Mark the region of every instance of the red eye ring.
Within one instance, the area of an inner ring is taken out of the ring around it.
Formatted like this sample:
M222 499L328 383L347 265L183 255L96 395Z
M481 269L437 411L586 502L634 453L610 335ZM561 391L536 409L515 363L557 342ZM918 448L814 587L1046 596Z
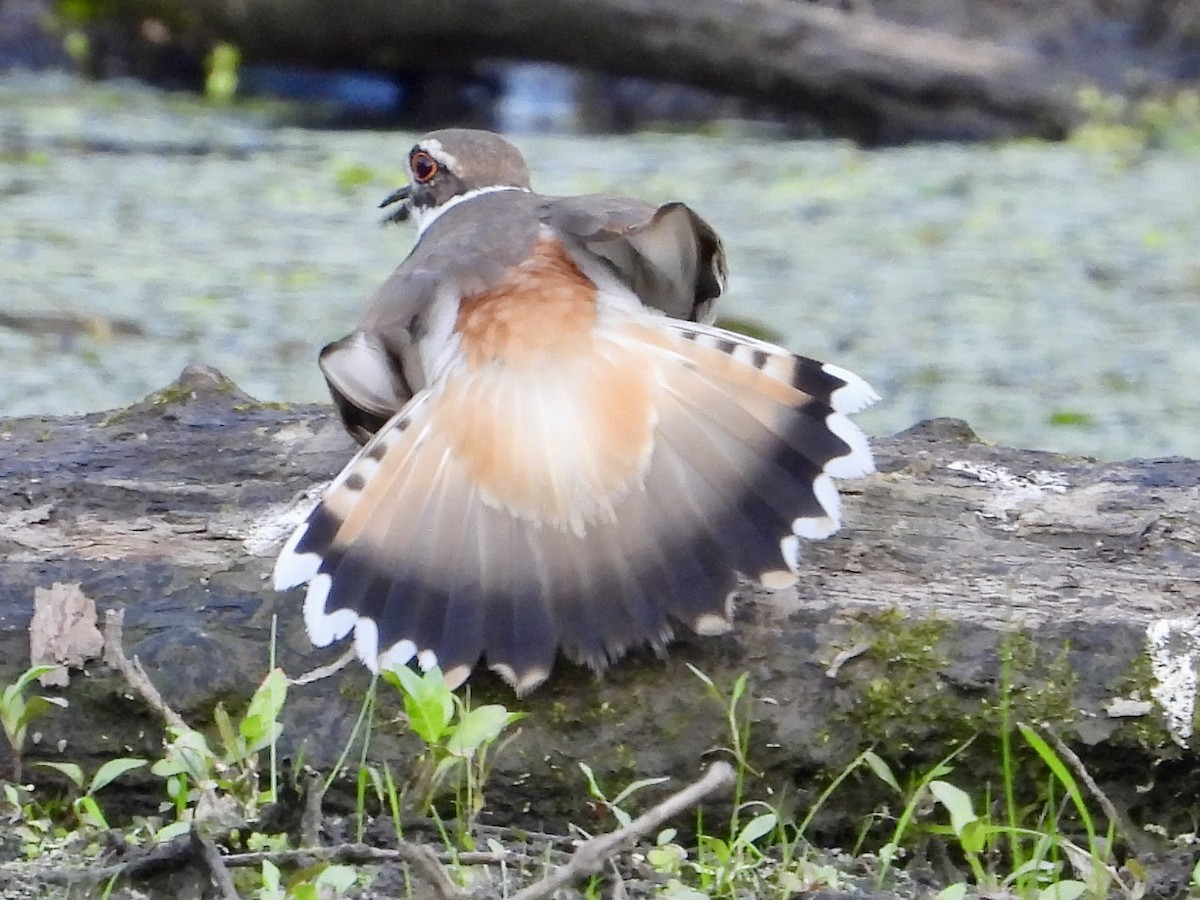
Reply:
M430 181L438 174L439 164L429 153L423 150L415 150L410 156L410 167L415 181L422 184Z

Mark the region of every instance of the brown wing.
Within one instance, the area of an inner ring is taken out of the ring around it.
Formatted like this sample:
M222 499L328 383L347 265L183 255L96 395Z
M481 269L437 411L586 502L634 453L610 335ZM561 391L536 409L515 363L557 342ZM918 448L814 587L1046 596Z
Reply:
M676 202L657 207L631 198L590 195L564 198L546 198L543 220L561 236L581 268L588 272L595 261L601 261L646 304L675 318L708 323L715 317L714 304L725 287L726 269L722 244L714 229L685 204Z

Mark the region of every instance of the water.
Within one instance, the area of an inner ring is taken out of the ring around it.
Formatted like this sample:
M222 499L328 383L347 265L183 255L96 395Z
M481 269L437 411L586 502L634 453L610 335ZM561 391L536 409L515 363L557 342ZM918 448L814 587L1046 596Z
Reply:
M541 191L568 193L608 191L691 203L724 234L732 271L725 311L765 322L794 350L852 368L873 382L885 400L860 418L869 432L888 433L935 414L965 418L986 440L1111 458L1200 452L1200 158L1153 151L1132 163L1069 145L925 146L866 152L840 142L787 142L733 133L727 135L533 136L519 138ZM322 343L345 334L375 288L412 245L411 227L378 228L377 202L399 184L412 134L275 129L260 114L215 112L188 100L128 87L84 87L65 79L0 79L0 415L67 414L126 405L169 382L189 362L214 365L262 400L307 401L327 398L314 356Z

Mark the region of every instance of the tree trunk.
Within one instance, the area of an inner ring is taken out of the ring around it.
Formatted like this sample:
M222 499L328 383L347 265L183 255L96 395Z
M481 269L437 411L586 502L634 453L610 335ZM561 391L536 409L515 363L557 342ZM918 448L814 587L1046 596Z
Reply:
M993 138L1017 135L1062 137L1077 119L1074 90L1097 76L1038 52L1032 42L962 37L929 28L902 24L865 12L847 12L810 3L763 0L450 0L396 3L391 0L348 0L334 5L318 0L191 0L183 7L155 0L134 0L128 8L134 15L174 18L194 30L235 43L249 60L348 68L370 67L401 72L465 70L479 60L518 59L550 61L606 73L682 83L763 103L783 112L802 112L825 123L834 132L869 142L893 142L909 138Z

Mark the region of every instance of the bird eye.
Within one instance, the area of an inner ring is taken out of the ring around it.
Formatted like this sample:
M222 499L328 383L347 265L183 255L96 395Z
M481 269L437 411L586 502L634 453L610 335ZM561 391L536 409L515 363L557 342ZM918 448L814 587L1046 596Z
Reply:
M419 183L427 183L438 173L439 167L438 163L428 152L421 150L415 150L410 157L410 166L414 179Z

